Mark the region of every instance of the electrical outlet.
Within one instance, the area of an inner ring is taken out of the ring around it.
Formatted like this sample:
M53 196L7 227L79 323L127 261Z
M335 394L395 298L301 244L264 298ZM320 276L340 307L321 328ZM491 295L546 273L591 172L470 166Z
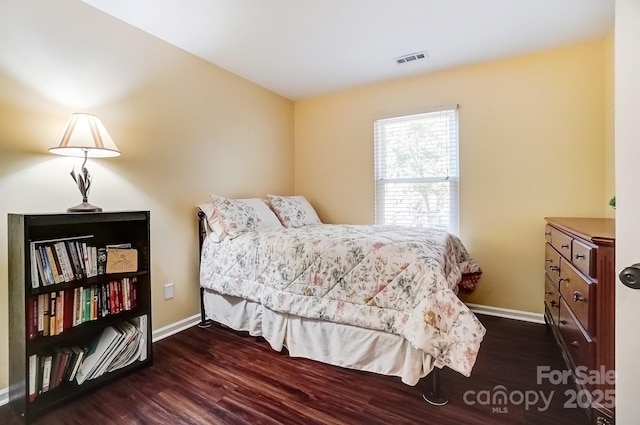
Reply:
M171 282L169 282L164 285L164 300L171 299L174 297L174 284Z

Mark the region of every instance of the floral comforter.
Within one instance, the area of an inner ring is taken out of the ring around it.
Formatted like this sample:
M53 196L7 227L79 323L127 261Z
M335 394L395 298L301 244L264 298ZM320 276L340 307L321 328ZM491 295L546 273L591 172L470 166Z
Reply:
M440 230L387 226L345 225L322 224L295 228L247 232L233 239L227 238L218 244L206 238L202 252L200 274L201 286L219 293L241 297L257 302L274 311L389 332L402 336L414 346L434 356L436 367L447 366L469 377L486 329L457 296L457 285L464 273L480 274L480 268L470 257L458 238Z

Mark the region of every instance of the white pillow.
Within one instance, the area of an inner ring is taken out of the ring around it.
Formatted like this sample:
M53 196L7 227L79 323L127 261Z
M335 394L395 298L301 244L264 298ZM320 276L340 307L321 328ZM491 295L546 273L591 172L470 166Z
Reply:
M219 218L215 214L215 208L213 203L205 203L199 206L199 208L205 214L210 231L208 233L210 238L215 242L221 242L227 235L221 222Z
M304 196L288 196L266 195L271 208L273 210L284 227L300 227L312 224L320 224L321 222L316 212L312 206Z
M247 231L251 231L282 228L282 225L274 213L261 198L230 199L211 194L213 200L214 212L214 216L220 223L229 238L234 238Z

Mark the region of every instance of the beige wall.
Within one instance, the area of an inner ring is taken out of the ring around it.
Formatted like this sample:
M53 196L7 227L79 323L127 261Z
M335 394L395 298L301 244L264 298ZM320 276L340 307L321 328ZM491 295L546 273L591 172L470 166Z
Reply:
M373 145L373 124L374 119L423 112L437 105L458 104L460 125L460 236L485 272L476 291L465 298L468 302L541 313L543 304L544 216L601 216L607 213L605 182L612 181L612 169L605 167L605 41L596 41L580 45L379 84L296 102L295 109L295 192L306 196L316 205L323 221L337 223L372 223L374 219Z
M82 199L68 172L78 161L47 154L69 114L80 111L92 112L100 116L122 152L122 157L90 161L89 168L95 179L89 201L107 210L142 209L151 211L153 322L154 330L198 313L198 262L195 208L213 193L230 196L258 196L269 192L288 193L293 192L293 103L116 20L77 0L23 0L19 2L3 2L0 6L0 228L0 389L8 386L7 213L62 212ZM162 286L169 281L175 282L175 299L164 301Z

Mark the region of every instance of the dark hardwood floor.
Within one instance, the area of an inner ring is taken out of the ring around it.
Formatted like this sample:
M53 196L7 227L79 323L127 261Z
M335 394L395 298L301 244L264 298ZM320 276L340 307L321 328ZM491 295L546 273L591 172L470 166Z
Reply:
M472 375L469 379L446 368L442 374L442 384L450 402L444 406L432 406L421 399L422 383L415 387L405 385L397 378L339 368L304 359L296 359L273 351L265 341L216 326L206 329L192 328L154 344L154 365L130 376L124 377L65 406L41 416L34 423L38 425L77 424L346 424L430 424L436 425L485 424L569 425L588 423L583 409L563 407L571 399L564 392L573 390L570 385L553 385L547 380L537 383L537 366L548 366L550 370L565 370L563 359L550 331L543 325L478 315L488 330ZM7 405L0 407L0 423L17 424L17 420ZM505 403L499 398L500 390L508 397ZM540 396L550 399L548 407Z

